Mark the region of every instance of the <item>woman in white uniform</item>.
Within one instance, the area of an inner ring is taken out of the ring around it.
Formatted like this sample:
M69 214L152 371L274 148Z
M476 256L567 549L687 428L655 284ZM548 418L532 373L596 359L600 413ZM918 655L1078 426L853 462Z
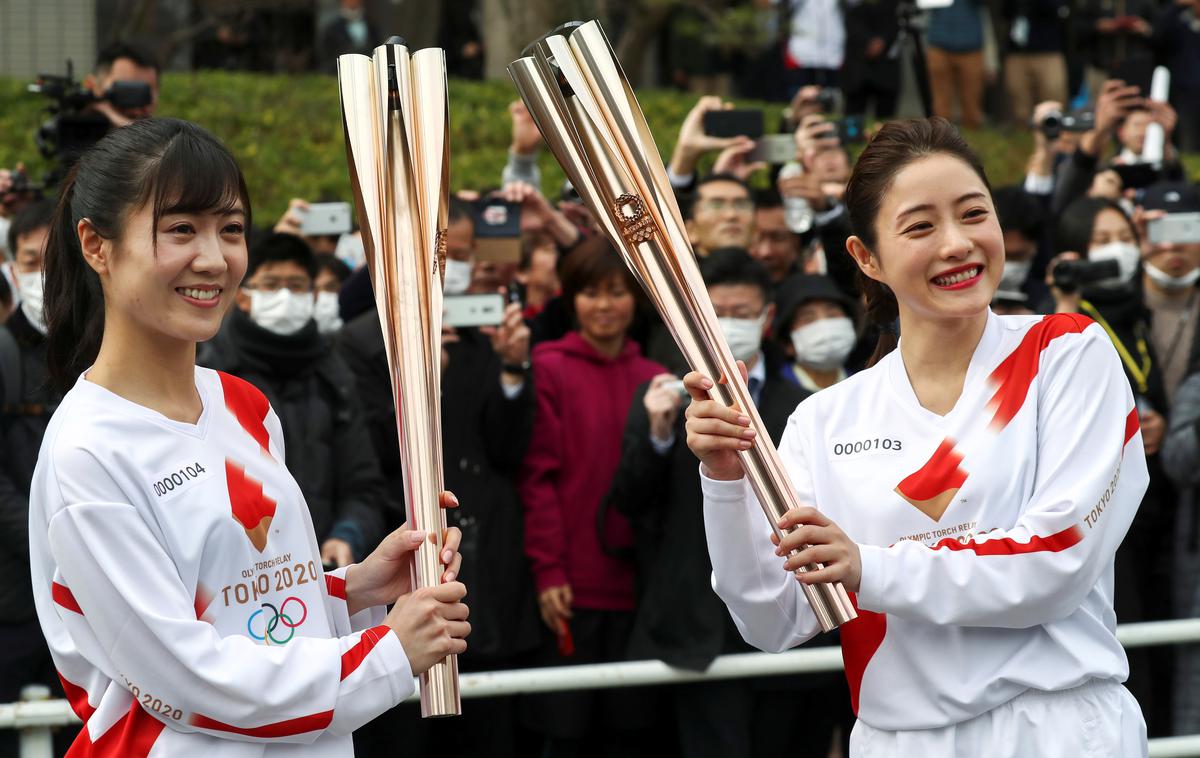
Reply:
M70 388L49 424L33 478L30 502L30 559L38 616L70 702L84 725L68 756L263 758L267 756L352 756L352 731L413 693L415 676L450 653L463 653L469 628L462 584L453 580L459 566L457 529L445 534L443 584L410 592L412 553L427 535L401 527L362 562L325 574L306 503L286 467L280 422L259 390L237 378L195 366L196 343L215 335L246 270L250 203L241 173L229 152L205 130L181 120L149 119L115 130L84 154L63 187L47 246L45 296L51 369Z
M693 372L684 381L694 400L687 412L688 444L701 460L705 520L715 586L747 641L765 650L786 650L820 630L799 583L842 581L860 614L841 628L844 663L858 720L851 737L851 757L1137 756L1146 754L1145 726L1138 705L1121 684L1129 672L1113 612L1113 556L1135 515L1148 481L1136 406L1119 358L1101 327L1080 314L998 317L988 310L1004 266L1003 240L981 163L944 119L886 124L859 158L844 198L854 232L846 247L862 272L868 311L884 332L870 368L802 402L791 418L779 450L801 502L779 524L797 528L776 545L736 454L755 444L746 416L707 397L712 379ZM794 573L816 561L821 571Z

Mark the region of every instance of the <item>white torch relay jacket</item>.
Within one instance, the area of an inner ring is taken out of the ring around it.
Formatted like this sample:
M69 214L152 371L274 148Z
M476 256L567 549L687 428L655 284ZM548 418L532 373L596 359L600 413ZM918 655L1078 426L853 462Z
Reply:
M81 378L60 404L46 432L32 484L30 508L31 569L38 617L72 707L85 723L68 756L251 758L353 756L351 732L412 693L415 683L399 639L382 623L384 608L369 608L349 618L342 571L324 574L309 513L300 490L285 466L280 423L263 395L248 382L199 367L194 374L204 409L196 425L172 421Z
M971 361L960 400L945 417L924 409L916 399L898 349L873 367L806 399L790 417L779 451L802 504L817 506L861 546L861 587L855 599L860 617L840 627L843 657L855 712L865 723L886 731L936 728L967 720L1006 702L1028 689L1060 691L1095 679L1125 681L1128 661L1114 634L1113 559L1147 488L1148 476L1134 399L1116 352L1102 328L1082 315L990 316ZM769 527L748 482L703 479L705 524L713 568L713 585L748 642L767 651L785 651L820 631L798 582L784 570L769 538Z

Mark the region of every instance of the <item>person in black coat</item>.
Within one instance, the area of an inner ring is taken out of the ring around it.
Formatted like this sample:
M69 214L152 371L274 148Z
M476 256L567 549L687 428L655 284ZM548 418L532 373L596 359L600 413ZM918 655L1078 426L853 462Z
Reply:
M306 242L292 235L274 232L252 246L247 274L237 297L237 305L216 337L198 347L198 364L245 379L264 393L280 420L284 432L286 465L299 485L310 511L323 561L340 566L359 561L378 545L384 533L385 487L376 455L368 440L356 394L353 374L328 340L320 335L313 317L316 261Z
M846 53L841 72L841 85L845 95L845 113L850 114L866 114L869 103L873 102L875 119L888 119L894 115L900 86L901 61L897 55L892 55L899 29L897 0L860 0L846 4L845 16L846 36Z
M55 204L48 200L31 204L15 216L8 232L8 245L14 257L14 274L23 300L0 329L0 520L0 573L8 579L0 587L0 703L15 702L26 684L50 685L53 696L63 697L57 676L36 616L31 589L28 524L30 484L45 431L63 393L50 379L47 362L46 328L41 295L43 257ZM17 731L0 729L0 755L17 755Z
M670 375L661 375L639 388L631 406L625 430L621 462L607 500L634 522L638 538L639 599L628 652L633 659L656 658L675 666L703 672L718 655L752 651L740 637L724 605L710 587L711 565L707 552L697 460L686 446L682 408L686 402ZM760 755L827 756L835 725L849 712L849 694L839 674L686 684L672 692L683 756L690 758L701 756ZM768 299L770 281L766 270L743 250L725 248L700 261L702 274L734 355L749 365L749 389L770 436L777 444L793 410L809 394L785 379L779 370L782 362L764 354L761 336L774 311ZM779 724L790 722L799 703L803 701L806 739L802 748ZM770 529L764 516L763 529Z

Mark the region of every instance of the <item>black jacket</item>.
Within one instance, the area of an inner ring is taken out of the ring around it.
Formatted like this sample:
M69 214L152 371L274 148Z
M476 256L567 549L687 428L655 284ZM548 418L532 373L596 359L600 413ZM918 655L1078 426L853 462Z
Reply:
M509 659L536 646L539 628L533 584L523 549L523 511L512 482L531 438L536 398L529 380L511 401L504 393L500 381L500 361L486 337L473 329L459 329L459 342L448 345L449 362L442 376L442 436L445 484L460 500L460 507L447 512L447 522L463 530L461 581L468 585L473 633L462 665L472 668ZM353 370L366 411L370 436L377 447L393 501L403 503L403 485L393 399L383 340L376 313L370 310L348 323L338 337L339 350Z
M841 72L841 88L846 92L854 92L868 83L885 90L898 91L900 84L901 61L888 55L899 33L898 10L899 0L865 0L846 6L844 10L846 34L845 47L846 53ZM881 38L884 42L884 50L877 58L868 60L865 52L872 38Z
M279 336L256 325L243 311L235 309L215 338L199 347L199 364L226 372L250 382L264 393L281 422L284 434L286 465L300 487L309 508L319 544L330 538L341 538L351 545L356 560L361 560L382 540L386 496L378 460L362 422L353 374L328 341L319 335L314 321L293 335Z
M666 455L658 455L649 438L649 420L643 403L648 383L638 388L627 417L621 460L608 500L634 523L638 537L639 601L628 650L631 659L660 659L673 666L704 671L717 655L751 650L741 639L723 602L712 590L710 580L712 569L707 549L697 460L687 446L682 408L675 425L675 443ZM772 440L778 444L790 415L808 393L783 379L777 372L769 371L758 408ZM763 530L770 528L764 515Z
M19 401L14 407L5 401L0 418L0 573L10 579L0 584L0 623L25 621L35 618L29 566L28 503L31 480L44 434L52 414L62 397L48 376L46 341L18 308L0 328L7 331L15 341L19 354ZM13 377L3 375L3 382L15 381ZM0 390L0 400L9 393Z

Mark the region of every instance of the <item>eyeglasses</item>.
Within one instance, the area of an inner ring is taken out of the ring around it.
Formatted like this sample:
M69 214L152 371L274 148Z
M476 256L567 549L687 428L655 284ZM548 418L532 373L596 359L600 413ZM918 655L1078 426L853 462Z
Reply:
M264 277L254 282L247 282L243 285L250 289L266 292L274 292L285 288L295 294L304 294L312 292L312 281L306 278L296 277L284 279L273 277Z
M754 207L753 201L748 198L738 198L734 199L724 198L709 198L701 201L699 204L702 209L715 212L720 212L730 209L740 212L745 212L752 211Z

